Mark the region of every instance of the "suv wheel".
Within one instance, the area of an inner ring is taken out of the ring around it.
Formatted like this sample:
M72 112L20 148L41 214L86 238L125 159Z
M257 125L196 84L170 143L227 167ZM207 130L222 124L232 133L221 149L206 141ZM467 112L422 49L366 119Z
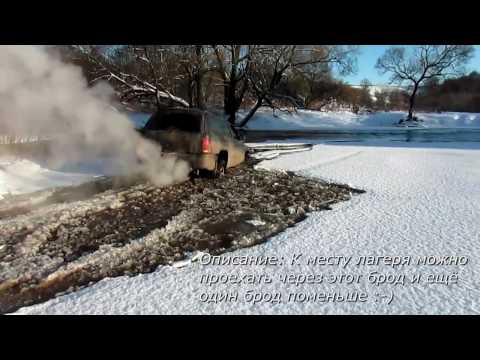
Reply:
M222 176L225 175L227 167L227 158L224 156L219 156L218 160L217 161L216 168L214 171L214 177L217 178Z

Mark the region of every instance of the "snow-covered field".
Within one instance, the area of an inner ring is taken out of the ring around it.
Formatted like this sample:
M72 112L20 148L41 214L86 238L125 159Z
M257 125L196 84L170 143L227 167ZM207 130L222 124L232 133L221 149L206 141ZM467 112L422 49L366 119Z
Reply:
M369 114L361 114L357 115L350 112L324 112L304 110L300 110L296 113L290 114L277 111L276 116L272 116L272 111L267 109L260 109L247 125L247 128L251 130L318 130L327 129L332 130L394 128L400 119L405 118L405 112L381 112ZM459 113L447 112L445 113L420 113L416 114L420 119L424 120L421 127L430 128L480 128L480 114L472 113Z
M368 192L349 201L335 206L331 212L310 213L306 220L271 239L265 244L222 255L223 260L235 256L255 258L277 256L283 265L204 265L200 259L185 267L160 267L156 272L133 277L106 279L92 286L38 305L18 310L19 314L287 314L447 314L480 313L480 191L480 146L462 144L455 149L429 143L420 147L415 145L391 147L387 144L371 146L316 145L312 151L292 153L260 163L263 168L293 170L303 174L349 184ZM365 293L369 298L365 301L287 301L291 293L320 293L334 294ZM357 266L353 263L361 256L412 256L412 265L392 266L385 265ZM290 275L299 280L309 275L318 280L322 274L360 280L298 284L281 283L281 276ZM201 284L207 275L256 279L253 283L245 281L241 284ZM351 261L347 266L323 265L304 261L315 256L333 257ZM415 265L413 260L425 256L435 261L449 255L458 265ZM426 283L425 277L446 279L447 274L449 281ZM405 280L422 273L422 280L412 284ZM215 292L228 295L221 297L231 301L213 301ZM379 273L395 281L379 284ZM292 257L301 254L301 258L295 266L289 263ZM367 278L373 271L377 284ZM281 302L266 300L277 299L277 292L281 297ZM268 277L274 281L260 281Z

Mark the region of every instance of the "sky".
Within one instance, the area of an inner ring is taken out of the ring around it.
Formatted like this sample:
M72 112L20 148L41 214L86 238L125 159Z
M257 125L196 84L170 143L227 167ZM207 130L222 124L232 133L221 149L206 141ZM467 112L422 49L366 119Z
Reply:
M357 70L356 74L342 77L348 83L354 85L359 85L362 80L366 78L374 85L387 85L389 78L388 74L381 76L375 68L376 61L390 45L360 45L359 53L357 56ZM475 52L474 57L467 66L467 71L469 72L475 70L480 72L480 45L475 45Z

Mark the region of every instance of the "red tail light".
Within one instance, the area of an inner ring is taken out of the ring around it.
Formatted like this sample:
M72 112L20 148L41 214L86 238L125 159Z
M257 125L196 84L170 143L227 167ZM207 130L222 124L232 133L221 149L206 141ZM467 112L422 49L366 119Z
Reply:
M210 153L211 151L211 150L210 146L211 144L210 140L208 136L204 136L202 139L202 144L201 142L202 148L202 152L205 153Z

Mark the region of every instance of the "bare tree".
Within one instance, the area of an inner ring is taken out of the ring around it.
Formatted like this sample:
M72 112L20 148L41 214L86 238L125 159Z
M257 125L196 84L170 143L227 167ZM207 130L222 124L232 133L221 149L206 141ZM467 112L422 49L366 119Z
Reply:
M318 45L314 46L284 45L263 45L256 48L255 52L252 53L249 71L247 73L248 80L252 93L256 99L256 103L241 121L239 126L244 127L260 107L266 105L276 110L275 100L281 100L290 102L295 109L298 104L296 99L278 92L278 88L282 81L288 81L288 78L297 71L302 71L312 73L324 73L327 66L338 66L341 73L345 74L353 71L355 62L352 55L355 53L356 48L351 46L332 46Z
M206 78L207 74L217 69L216 64L216 55L211 46L205 45L178 45L179 51L178 62L182 64L182 70L185 75L187 95L190 106L202 109L206 108L206 104L208 96L207 92L209 87L212 85L212 77Z
M373 100L371 94L371 89L372 83L366 78L361 81L360 85L361 87L361 91L359 101L359 105L363 106L367 108L372 108L373 104Z
M297 103L306 108L310 108L313 102L317 103L326 101L325 96L334 81L332 69L328 63L321 63L316 66L305 66L292 68L291 73L280 82L277 93L281 95L287 95Z
M90 84L103 80L114 84L122 103L129 103L133 101L144 103L154 100L158 108L164 104L189 107L189 103L181 97L175 95L175 88L178 81L179 68L180 64L175 56L175 46L163 46L155 45L143 46L133 45L117 47L106 52L100 50L98 46L92 45L71 45L72 50L81 61L88 63L90 69L88 76Z
M375 91L375 106L376 110L381 111L388 111L387 107L389 99L389 95L388 91L387 91L383 89Z
M179 106L205 108L212 102L216 102L216 89L223 88L223 108L233 129L237 125L236 117L239 110L249 100L253 100L254 104L248 113L240 122L240 126L245 126L261 106L268 106L274 109L280 108L282 104L289 104L295 109L303 101L298 86L301 82L294 84L293 79L310 79L313 86L331 79L331 70L336 65L342 74L353 71L355 47L350 46L302 45L129 45L119 46L73 45L68 47L73 55L69 60L80 64L85 71L90 84L105 80L113 84L122 103L127 104L137 103L158 106Z
M394 83L401 85L408 83L411 89L409 100L409 107L407 121L413 120L413 114L415 103L415 99L419 88L424 81L435 78L445 78L463 73L465 64L471 59L474 50L473 46L459 45L420 45L407 52L406 47L392 47L386 50L385 52L377 61L376 67L381 74L390 73L391 75L390 83Z
M236 115L245 98L248 88L247 74L249 73L252 59L258 45L212 45L216 58L217 67L216 68L222 79L224 90L224 110L233 129L236 121Z

